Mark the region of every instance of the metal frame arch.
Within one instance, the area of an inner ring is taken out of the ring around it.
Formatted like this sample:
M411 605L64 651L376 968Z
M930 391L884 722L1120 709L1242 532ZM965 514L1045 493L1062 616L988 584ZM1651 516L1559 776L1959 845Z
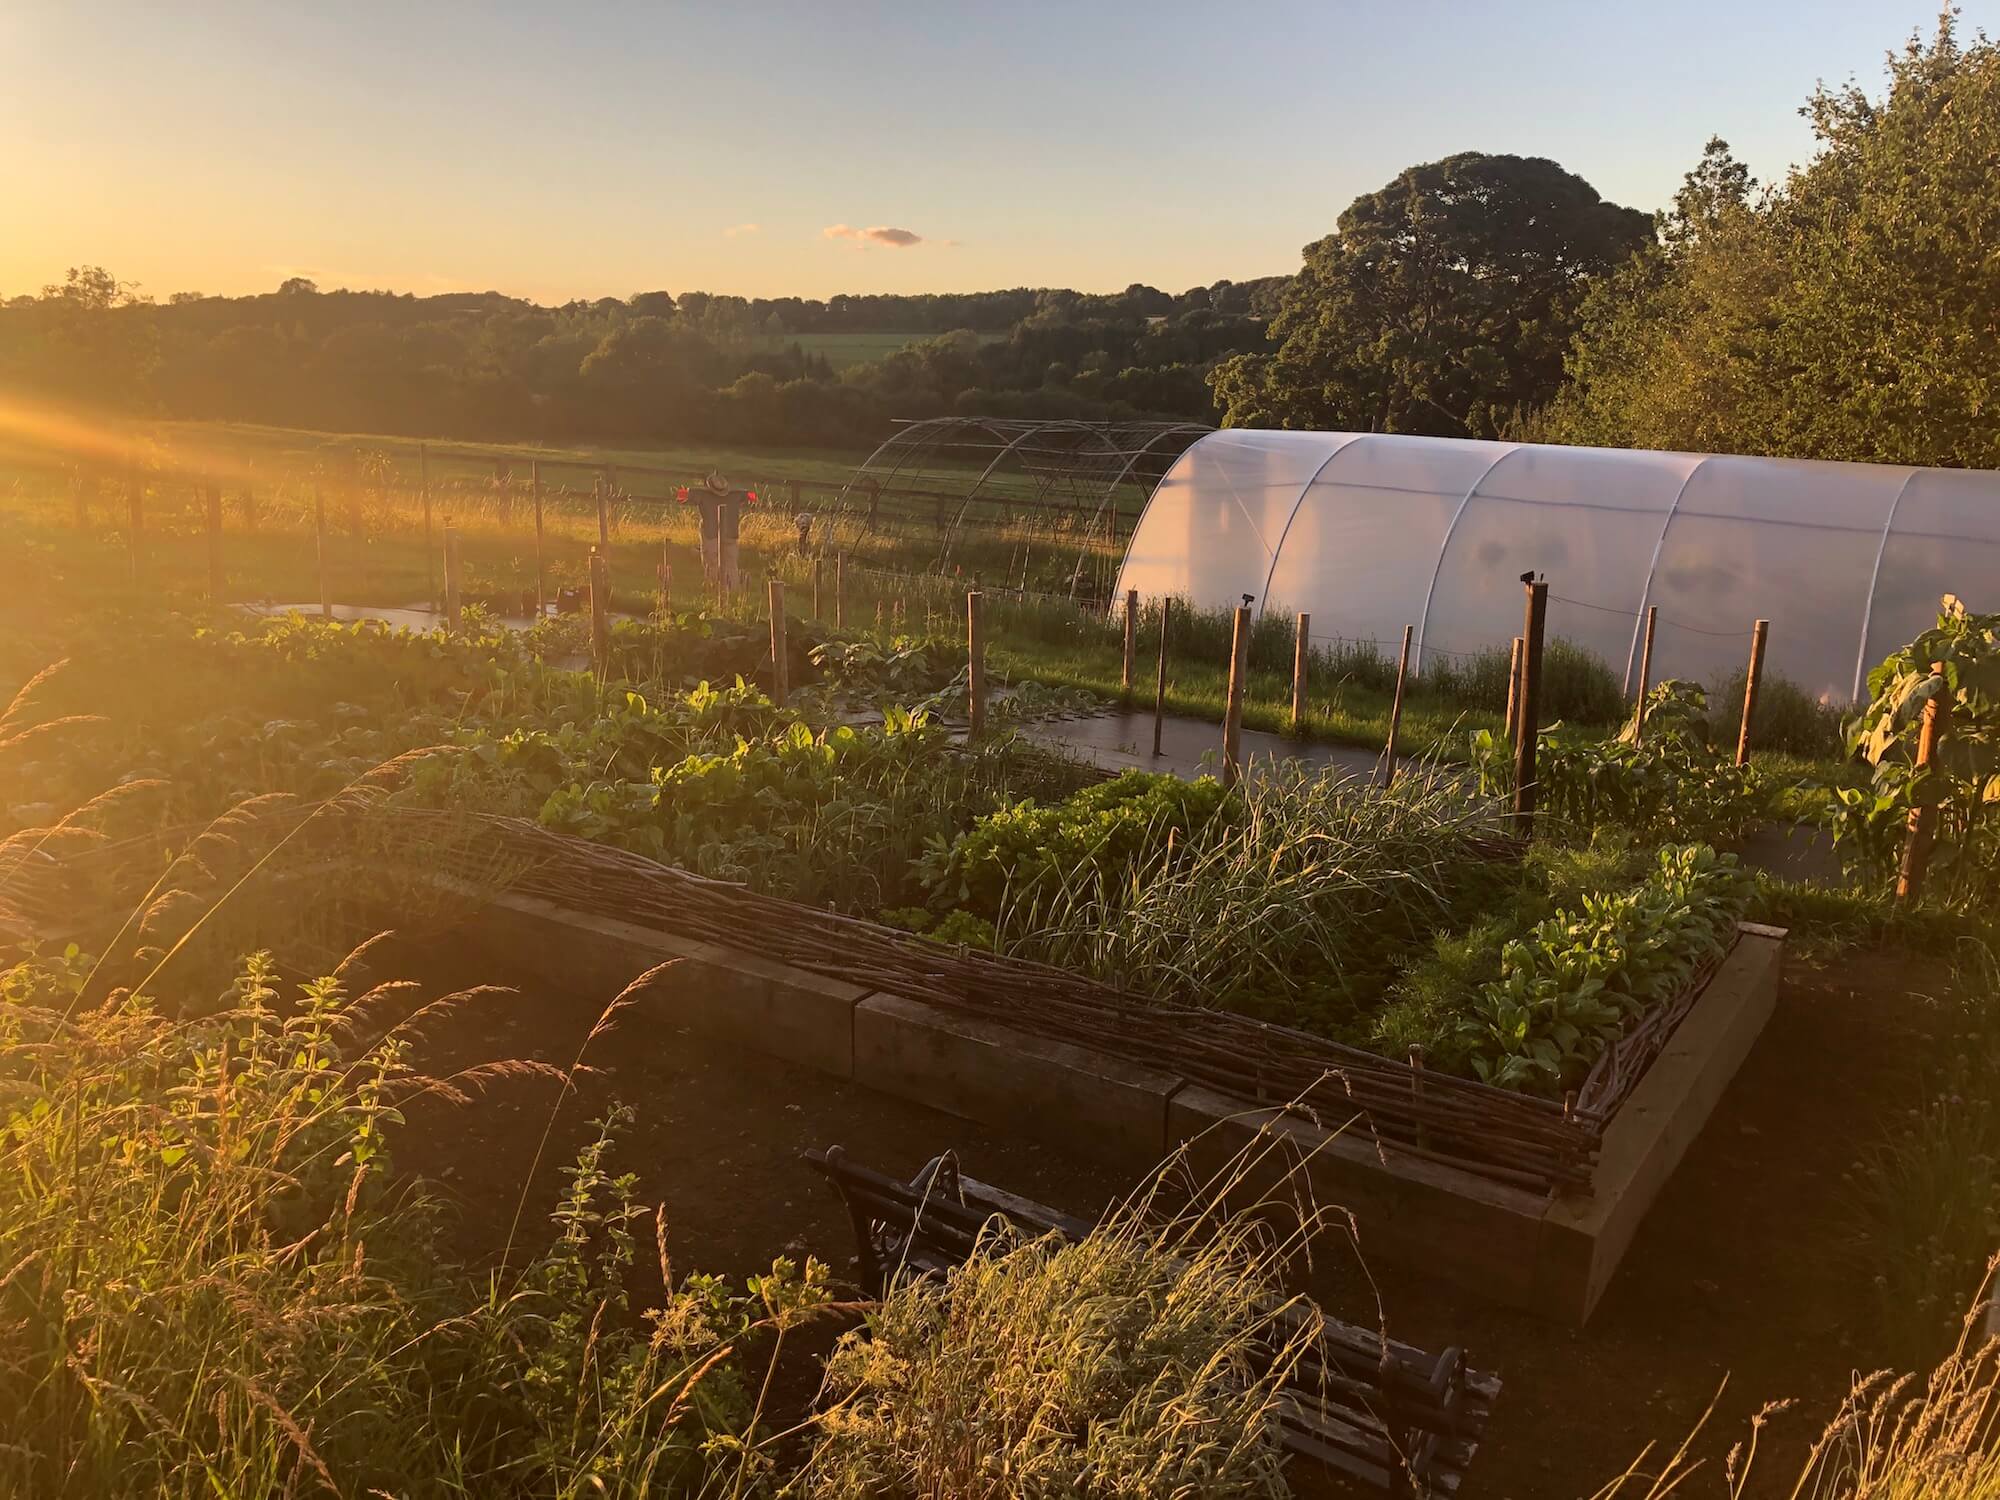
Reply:
M1652 587L1664 545L1684 495L1697 477L1717 455L1703 455L1698 457L1677 489L1664 517L1661 529L1650 558L1645 581L1635 615L1632 640L1628 650L1628 659L1623 688L1628 695L1632 689L1632 677Z
M1517 442L1510 444L1481 470L1456 507L1440 542L1431 580L1427 587L1415 635L1413 672L1421 677L1429 614L1443 561L1460 520L1479 488L1501 462L1519 452L1528 445Z
M1157 432L1140 448L1132 454L1112 483L1112 489L1123 483L1134 467L1154 446L1167 437L1183 432L1192 432L1204 435L1217 430L1205 424L1182 422L1169 425ZM1139 519L1143 520L1143 507ZM1149 492L1148 501L1149 506L1151 497Z
M1271 584L1277 563L1282 554L1286 538L1305 498L1333 462L1358 444L1378 434L1344 433L1335 435L1341 440L1305 481L1272 548L1264 585L1258 597L1257 617L1262 620L1268 607Z
M1913 466L1896 491L1886 514L1873 564L1861 623L1852 693L1853 702L1860 705L1867 672L1868 641L1872 623L1872 614L1882 564L1898 511L1905 495L1918 475L1927 471Z

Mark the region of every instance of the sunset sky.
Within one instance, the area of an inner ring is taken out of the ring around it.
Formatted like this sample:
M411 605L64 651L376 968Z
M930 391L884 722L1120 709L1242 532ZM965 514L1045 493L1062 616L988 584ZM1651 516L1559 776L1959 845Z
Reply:
M1808 154L1811 136L1796 112L1817 79L1880 85L1883 52L1936 19L1936 0L1571 0L1252 4L478 4L192 0L176 5L9 0L0 9L0 297L35 291L76 263L100 263L154 295L264 291L286 277L419 292L492 288L549 302L658 288L763 295L1067 285L1103 291L1141 280L1167 288L1295 270L1300 245L1332 229L1341 207L1410 164L1469 148L1551 156L1628 205L1658 207L1715 132L1768 179ZM1963 26L2000 29L2000 0L1967 0Z

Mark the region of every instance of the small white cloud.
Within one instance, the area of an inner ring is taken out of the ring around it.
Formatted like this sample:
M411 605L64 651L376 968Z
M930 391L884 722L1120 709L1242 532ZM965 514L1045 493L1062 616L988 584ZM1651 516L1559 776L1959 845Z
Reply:
M756 234L761 231L761 225L754 223L742 223L725 228L723 232L725 237L734 238L742 236Z
M925 242L923 236L908 229L889 226L858 228L844 224L837 224L823 229L823 237L830 239L848 239L864 245L877 245L893 248L909 248Z

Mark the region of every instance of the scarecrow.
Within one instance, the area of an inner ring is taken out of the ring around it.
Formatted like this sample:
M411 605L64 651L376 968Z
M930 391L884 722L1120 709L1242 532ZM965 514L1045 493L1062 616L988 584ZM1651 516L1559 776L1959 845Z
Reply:
M696 504L699 520L700 552L704 581L712 587L718 584L732 593L739 587L738 542L740 511L743 504L755 504L755 491L732 491L719 472L711 470L698 488L684 487L676 493L680 502Z

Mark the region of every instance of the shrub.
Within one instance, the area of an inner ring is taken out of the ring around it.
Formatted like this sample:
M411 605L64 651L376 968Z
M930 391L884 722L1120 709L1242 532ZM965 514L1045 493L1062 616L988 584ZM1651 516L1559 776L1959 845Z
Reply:
M1760 681L1758 699L1751 727L1751 742L1754 751L1784 753L1815 761L1838 761L1846 755L1843 715L1839 707L1819 701L1789 679L1767 672ZM1748 670L1739 670L1716 689L1712 700L1725 711L1740 718Z
M1559 637L1544 644L1541 690L1541 718L1545 724L1563 723L1605 725L1618 724L1629 712L1621 678L1603 659ZM1504 714L1508 702L1511 648L1493 648L1462 657L1439 657L1426 663L1422 683L1440 696L1495 714Z

